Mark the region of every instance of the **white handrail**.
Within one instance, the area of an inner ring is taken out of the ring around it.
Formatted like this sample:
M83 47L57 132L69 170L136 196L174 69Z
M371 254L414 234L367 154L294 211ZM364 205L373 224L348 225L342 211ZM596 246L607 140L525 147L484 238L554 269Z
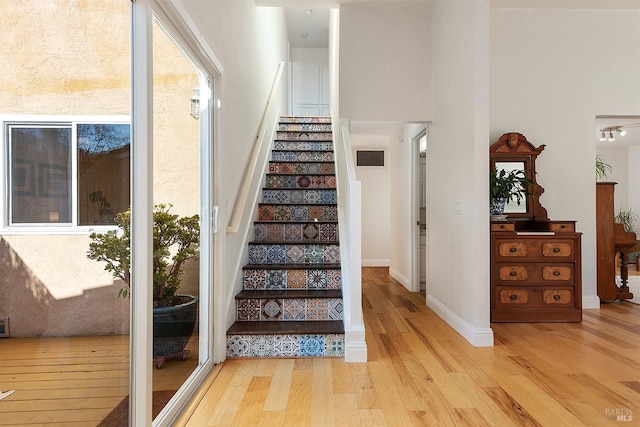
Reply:
M278 94L281 78L284 68L284 62L280 61L278 66L270 94L263 116L257 137L247 164L241 185L239 189L228 225L226 229L227 233L238 233L243 215L248 201L251 184L256 177L258 155L261 151L264 143L267 139L267 131L271 116L274 110L274 101Z

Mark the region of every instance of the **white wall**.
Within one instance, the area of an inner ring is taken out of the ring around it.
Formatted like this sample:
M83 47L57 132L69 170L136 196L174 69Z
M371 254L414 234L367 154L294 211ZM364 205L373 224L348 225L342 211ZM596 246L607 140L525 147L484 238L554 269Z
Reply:
M352 134L351 139L354 152L354 159L356 158L355 151L359 149L369 149L386 150L385 167L356 167L356 177L361 183L362 202L361 206L362 214L362 266L389 266L390 260L391 188L390 181L391 174L390 157L389 159L391 141L389 136L381 135L372 135Z
M488 54L488 1L448 0L437 0L432 7L433 67L434 109L432 122L429 128L429 155L427 161L428 193L428 251L427 304L470 342L480 346L493 344L493 334L489 326L489 232L488 209L488 149L489 145ZM462 211L456 215L456 206Z
M496 141L504 132L515 131L522 133L535 145L546 144L546 149L537 159L538 182L546 190L540 199L551 219L577 220L577 230L582 232L583 308L599 308L599 302L596 296L595 211L594 159L596 154L593 130L596 115L632 115L640 113L640 52L637 45L640 40L640 10L613 10L491 9L491 141Z
M290 58L291 62L296 63L321 64L329 64L329 48L291 48L291 54Z
M219 222L223 231L229 220L252 147L255 142L279 61L286 61L288 54L288 45L283 11L279 8L257 7L252 0L195 0L184 3L184 7L198 27L203 37L202 42L208 45L223 67L220 96L222 104L220 122L213 125L220 129L220 156L216 164L220 170L220 180L216 184L216 198L221 206ZM227 323L232 323L234 310L233 297L240 285L240 276L236 267L239 258L247 259L245 236L241 233L219 233L217 239L223 239L224 254L221 267L224 271L220 280L225 288L221 298L225 302L217 301L215 309L225 310ZM279 102L281 115L287 114L286 101L286 84L283 85ZM283 83L288 78L283 75Z
M432 94L430 56L430 13L427 5L400 6L343 4L340 9L340 103L341 117L353 120L378 121L424 121L430 119Z
M627 207L631 209L640 216L640 174L637 173L640 169L640 146L638 146L629 147L629 158L628 169L633 172L628 175L628 182L629 190L628 203ZM639 223L636 224L636 234L640 237L640 217L639 219Z

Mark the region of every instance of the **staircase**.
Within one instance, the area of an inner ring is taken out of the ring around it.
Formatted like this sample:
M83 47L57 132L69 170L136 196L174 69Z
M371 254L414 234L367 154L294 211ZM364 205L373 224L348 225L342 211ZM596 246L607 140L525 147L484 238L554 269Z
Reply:
M258 204L258 221L254 223L255 237L248 247L249 264L243 267L243 289L236 297L236 321L227 332L227 357L342 357L344 353L343 307L338 234L336 180L330 117L281 117L263 192L263 203Z

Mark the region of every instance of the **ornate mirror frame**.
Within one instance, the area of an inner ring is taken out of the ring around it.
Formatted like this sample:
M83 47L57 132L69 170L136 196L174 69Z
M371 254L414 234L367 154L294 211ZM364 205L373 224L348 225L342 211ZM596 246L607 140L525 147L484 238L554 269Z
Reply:
M524 208L515 212L504 212L508 219L512 219L536 221L549 221L546 209L541 205L539 199L544 190L541 186L537 184L535 162L537 157L544 149L546 145L541 145L537 148L527 140L525 136L519 133L511 132L502 135L495 143L491 145L489 152L490 162L490 171L496 170L496 164L505 163L522 163L527 176L533 183L530 189L530 194L525 197Z

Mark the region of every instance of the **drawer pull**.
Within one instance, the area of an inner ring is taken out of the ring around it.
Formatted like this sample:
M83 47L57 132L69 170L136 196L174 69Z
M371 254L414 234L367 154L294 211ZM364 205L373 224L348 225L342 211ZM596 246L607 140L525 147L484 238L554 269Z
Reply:
M566 224L565 226L564 224L560 226L561 229L565 229L566 228Z
M518 273L515 271L510 271L509 275L513 277L517 276Z
M553 297L554 301L555 299L556 301L561 299L561 296L559 294L555 294Z
M561 273L559 272L561 271L555 270L553 273L554 276L560 276Z
M554 253L558 253L560 252L560 248L558 247L554 247L553 250Z
M510 300L515 300L519 297L515 294L512 294L509 296Z
M517 252L517 248L513 247L512 247L508 250L512 253L513 253Z

